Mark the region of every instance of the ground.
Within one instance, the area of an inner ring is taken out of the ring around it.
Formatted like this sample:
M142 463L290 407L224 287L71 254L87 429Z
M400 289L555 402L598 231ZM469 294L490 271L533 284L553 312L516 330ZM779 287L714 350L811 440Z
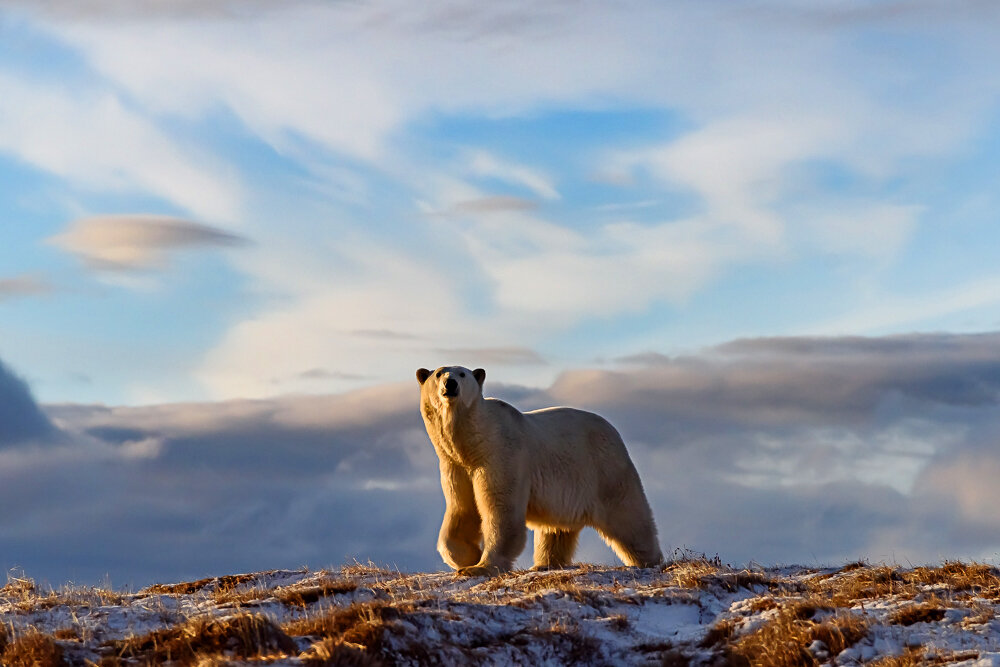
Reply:
M0 661L5 667L61 665L421 665L876 665L883 667L929 664L1000 665L1000 571L985 564L948 562L939 566L909 568L860 562L832 568L732 568L714 559L685 555L660 568L642 569L586 566L543 572L516 571L496 578L458 578L449 573L408 574L360 563L332 571L271 571L151 587L131 594L91 588L41 590L26 576L11 576L0 592Z

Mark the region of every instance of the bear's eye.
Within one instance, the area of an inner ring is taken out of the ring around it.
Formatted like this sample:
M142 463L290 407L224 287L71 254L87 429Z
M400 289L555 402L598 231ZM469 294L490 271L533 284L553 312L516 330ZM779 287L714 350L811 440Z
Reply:
M438 371L435 376L436 378L440 378L442 374L442 371Z
M460 372L459 376L463 378L465 377L465 373L464 372Z

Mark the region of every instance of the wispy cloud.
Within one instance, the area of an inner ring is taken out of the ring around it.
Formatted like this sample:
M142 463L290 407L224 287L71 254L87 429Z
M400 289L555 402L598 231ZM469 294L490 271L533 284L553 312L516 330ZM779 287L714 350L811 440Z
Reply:
M216 220L231 220L238 216L242 197L240 186L218 159L203 151L178 141L141 114L130 108L114 93L69 85L31 83L0 68L0 86L4 91L3 113L0 117L0 150L38 168L66 179L79 187L101 191L130 191L153 195L198 216Z
M548 362L537 352L528 348L512 347L502 347L500 348L466 348L444 349L436 350L438 354L458 360L472 360L467 362L477 366L493 364L503 366L543 365Z
M0 301L13 298L29 296L35 296L49 293L53 290L53 286L45 279L39 276L27 274L4 278L0 278Z
M461 217L467 215L498 213L525 211L530 211L538 207L537 201L525 198L506 195L492 195L460 200L453 203L442 209L426 211L428 215L439 217Z
M111 271L126 271L145 270L164 267L171 253L188 249L211 247L233 247L247 243L246 239L221 229L198 223L163 216L141 215L110 215L87 218L75 221L63 232L49 239L49 243L79 256L93 269Z
M471 156L470 167L473 174L477 176L494 178L524 187L543 199L554 200L561 198L550 178L539 170L522 165L505 161L485 151L477 151Z

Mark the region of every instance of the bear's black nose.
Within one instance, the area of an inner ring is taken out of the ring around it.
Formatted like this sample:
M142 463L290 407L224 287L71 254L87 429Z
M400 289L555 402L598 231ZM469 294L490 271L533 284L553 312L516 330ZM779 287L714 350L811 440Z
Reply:
M444 388L444 395L451 397L458 395L458 384L456 380L452 378L448 378L445 383Z

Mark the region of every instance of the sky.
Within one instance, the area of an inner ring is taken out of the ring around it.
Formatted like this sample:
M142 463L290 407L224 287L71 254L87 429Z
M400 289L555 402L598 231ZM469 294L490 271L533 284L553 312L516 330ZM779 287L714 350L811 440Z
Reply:
M413 570L442 567L432 546L443 507L433 454L417 414L414 369L454 363L488 369L486 390L526 409L568 403L607 415L626 437L652 501L664 548L693 548L737 562L828 562L844 559L998 558L1000 546L992 478L999 469L1000 212L1000 8L988 1L559 2L180 0L0 0L0 505L0 565L48 579L137 583L249 569L373 559ZM591 536L580 554L613 563L611 553Z

